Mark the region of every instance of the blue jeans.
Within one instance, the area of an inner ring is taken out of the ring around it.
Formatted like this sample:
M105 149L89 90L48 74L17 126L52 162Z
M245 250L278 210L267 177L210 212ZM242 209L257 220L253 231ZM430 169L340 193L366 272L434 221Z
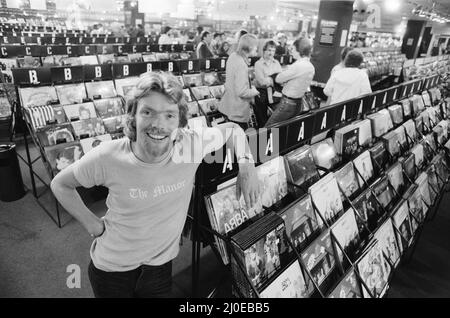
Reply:
M283 97L279 103L275 107L274 111L266 123L264 127L268 127L278 123L289 119L301 114L302 112L302 105L303 101L301 100L296 101Z
M97 268L91 261L88 270L89 279L95 296L97 298L167 298L171 297L172 281L172 261L159 266L142 265L134 270L122 272L106 272Z

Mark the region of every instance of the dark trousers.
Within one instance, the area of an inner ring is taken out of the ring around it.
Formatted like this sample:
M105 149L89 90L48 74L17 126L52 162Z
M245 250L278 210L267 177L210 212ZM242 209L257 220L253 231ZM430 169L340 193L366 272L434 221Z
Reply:
M96 298L167 298L171 297L172 281L172 261L159 266L142 265L134 270L123 272L106 272L95 267L91 260L88 270L89 279Z
M256 119L259 128L260 127L264 127L268 119L268 114L267 116L269 100L268 99L267 89L262 88L264 89L258 89L260 95L255 97L255 105L253 108Z
M265 125L267 127L284 121L299 115L303 112L302 107L303 100L294 100L284 97L282 97L281 101L276 105L274 111L268 120Z

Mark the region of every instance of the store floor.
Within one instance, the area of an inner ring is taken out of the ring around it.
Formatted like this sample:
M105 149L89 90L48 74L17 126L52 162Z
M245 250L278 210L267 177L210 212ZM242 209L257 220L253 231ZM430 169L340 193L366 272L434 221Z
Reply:
M91 238L77 222L64 215L62 221L65 225L60 230L37 203L30 191L20 200L10 203L0 202L0 297L93 297L87 275ZM443 199L436 218L426 225L410 262L402 264L393 278L388 297L450 297L450 213L447 209L450 205L450 196L446 195ZM175 260L173 266L174 286L174 297L191 297L191 256L192 246L190 240L184 240L179 256ZM201 274L198 294L204 298L219 281L221 277L221 265L209 248L202 248ZM66 283L70 273L66 270L70 264L77 264L81 270L81 288L69 288ZM89 207L100 217L106 210L103 201L89 202ZM31 188L29 173L26 166L21 164L22 173L26 186ZM41 198L45 205L53 208L54 204L47 194ZM46 176L43 166L39 160L35 168L42 176ZM23 144L18 146L19 153L25 155ZM32 158L36 157L36 150L32 148Z

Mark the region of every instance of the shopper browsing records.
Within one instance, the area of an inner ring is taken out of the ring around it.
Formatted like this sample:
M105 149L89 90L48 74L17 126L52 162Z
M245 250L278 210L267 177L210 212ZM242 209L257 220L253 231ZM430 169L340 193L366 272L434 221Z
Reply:
M163 45L174 44L173 42L173 38L170 35L172 29L170 26L166 26L162 29L161 33L160 38L159 36L158 43L159 45Z
M59 173L52 181L51 188L57 198L67 211L77 219L94 238L90 252L92 261L88 270L90 282L96 297L170 297L172 261L179 253L179 242L191 197L196 171L205 155L222 147L229 138L236 140L235 151L239 165L237 185L250 207L257 202L259 190L254 166L244 132L234 123L226 123L213 128L193 129L187 128L187 106L182 88L175 77L167 73L149 73L142 74L128 103L128 116L125 131L127 138L104 142L91 150L82 158ZM107 201L108 211L102 219L94 215L84 204L76 190L78 186L89 187L101 184L109 189Z
M226 71L225 92L219 104L219 111L227 117L229 121L239 124L244 130L248 128L248 124L250 117L250 104L259 93L256 87L252 86L249 78L248 67L250 57L256 55L257 44L257 40L255 36L250 34L245 34L240 39L238 45L237 52L233 52L229 57L226 64Z
M279 33L277 36L277 37L279 44L276 48L276 55L285 55L289 53L289 48L287 44L287 36L283 33Z
M310 61L311 48L311 43L309 39L304 38L300 38L295 40L290 50L291 54L296 61L285 70L276 76L275 81L283 86L282 93L283 95L280 102L274 107L274 111L268 120L266 126L272 125L276 123L281 122L296 116L305 111L309 110L303 98L305 94L309 89L311 83L315 73L314 67Z
M257 122L259 127L263 127L268 119L267 113L269 104L273 104L273 92L274 82L272 76L281 72L282 70L280 63L274 59L276 44L274 41L267 41L263 48L263 56L256 62L254 67L255 71L256 86L260 94L259 96L255 97L255 105L254 110Z
M208 31L203 31L201 34L201 40L196 49L197 57L197 58L202 59L214 57L213 51L212 53L210 46L212 40L212 36L210 32Z
M363 54L356 50L351 50L347 55L345 59L345 68L339 70L333 73L327 83L324 89L324 94L330 97L330 104L333 104L352 99L372 92L370 82L366 71L359 68L363 60Z
M331 71L331 76L335 71L345 68L345 59L348 53L349 52L353 49L349 47L344 47L341 52L341 59L340 63L334 66Z

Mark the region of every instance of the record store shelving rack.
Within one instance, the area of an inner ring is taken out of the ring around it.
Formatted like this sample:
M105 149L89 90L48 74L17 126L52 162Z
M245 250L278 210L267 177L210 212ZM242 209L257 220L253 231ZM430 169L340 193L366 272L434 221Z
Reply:
M248 135L248 139L263 141L254 143L265 150L273 132L276 133L280 140L279 149L274 152L260 153L260 149L252 149L252 153L257 164L266 162L278 156L282 156L295 149L310 142L313 137L327 131L331 132L356 120L361 118L367 114L383 109L412 95L435 87L441 83L442 78L440 74L407 82L351 100L319 109L269 128L261 129L254 134ZM192 277L193 295L198 296L199 288L201 244L209 245L223 266L221 254L214 242L214 238L218 238L224 241L227 248L228 258L235 256L238 269L241 273L246 284L254 296L259 296L258 292L247 273L244 264L238 260L236 253L231 246L231 235L237 231L232 231L227 235L223 235L212 228L208 219L205 204L205 197L215 191L219 185L236 177L238 170L235 156L232 162L232 168L226 160L227 149L230 145L225 145L220 154L225 164L213 163L202 163L196 177L192 213L190 217L193 221L193 234ZM443 185L440 189L429 188L436 194L436 199L430 207L424 203L428 211L426 221L434 218L449 181L436 173L437 177ZM409 243L408 247L402 254L401 262L407 262L411 258L425 221L414 219L418 224L413 240ZM229 264L224 266L223 275L219 283L208 296L213 297L223 291L220 285L229 279L231 269ZM449 150L439 143L437 151L445 154L444 168L448 170ZM292 247L306 277L312 277L302 260L297 250ZM442 100L438 103L443 116L437 115L442 118L447 118L448 104ZM343 253L351 268L355 268L355 264L350 258L338 242L337 246ZM315 289L321 297L325 296L318 285L311 279ZM388 260L391 270L388 280L388 284L393 276L395 266ZM274 211L265 207L264 217ZM355 272L367 292L367 286L361 279L357 271ZM384 210L385 219L379 225L392 216ZM235 281L232 279L232 287L239 294ZM304 136L298 139L299 131L304 128ZM429 149L435 156L437 152L427 143ZM345 274L344 267L339 263L340 272ZM394 225L396 235L403 236ZM380 296L375 293L368 291L371 297ZM252 224L254 221L247 221L245 227ZM354 208L351 201L345 197L350 206ZM418 136L423 137L422 132L417 131ZM287 238L288 244L293 247L292 242ZM394 163L395 159L391 157L389 162ZM414 180L409 180L409 185L414 184ZM329 225L325 221L326 227L329 231ZM315 214L323 219L320 213ZM377 203L382 207L380 203L377 198ZM238 227L238 231L244 228ZM375 231L370 232L372 236ZM427 127L430 133L431 128ZM360 172L356 170L360 177Z

